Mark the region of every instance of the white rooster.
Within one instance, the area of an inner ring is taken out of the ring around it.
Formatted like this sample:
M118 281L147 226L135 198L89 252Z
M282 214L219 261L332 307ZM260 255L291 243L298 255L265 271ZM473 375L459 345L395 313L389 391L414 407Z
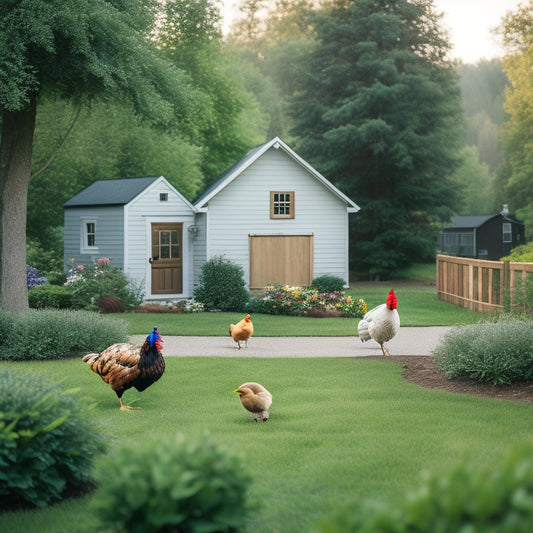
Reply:
M380 305L368 311L360 321L358 325L358 333L362 342L372 339L380 344L382 351L385 356L390 356L383 343L390 341L398 332L400 327L400 318L397 309L397 298L392 288L387 297L386 303Z

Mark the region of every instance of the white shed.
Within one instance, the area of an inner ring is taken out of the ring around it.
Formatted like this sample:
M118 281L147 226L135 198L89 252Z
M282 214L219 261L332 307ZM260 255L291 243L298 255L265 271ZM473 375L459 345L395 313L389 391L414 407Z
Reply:
M128 178L97 181L64 204L65 224L64 251L65 273L74 264L89 264L108 256L112 265L121 267L130 278L144 287L145 301L163 301L191 297L205 261L216 256L224 256L243 268L246 286L251 289L262 288L268 284L309 285L314 277L332 274L349 282L348 237L348 215L358 211L359 207L293 151L278 137L252 150L225 172L192 205L163 177Z
M271 283L280 283L294 286L311 284L312 278L324 275L335 275L349 282L349 254L348 215L359 210L358 206L292 150L278 137L250 151L247 155L221 175L217 181L194 203L198 228L194 251L195 279L197 279L202 263L214 256L223 255L243 267L247 287L251 289L261 288Z

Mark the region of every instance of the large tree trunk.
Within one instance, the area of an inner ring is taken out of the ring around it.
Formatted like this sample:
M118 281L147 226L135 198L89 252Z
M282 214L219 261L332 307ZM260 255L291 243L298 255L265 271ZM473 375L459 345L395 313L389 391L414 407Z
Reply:
M14 112L5 112L2 117L2 134L0 144L0 287L0 304L2 308L15 312L21 312L28 309L28 297L26 277L26 231L27 197L30 178L33 141L36 113L36 101L34 97L27 110Z

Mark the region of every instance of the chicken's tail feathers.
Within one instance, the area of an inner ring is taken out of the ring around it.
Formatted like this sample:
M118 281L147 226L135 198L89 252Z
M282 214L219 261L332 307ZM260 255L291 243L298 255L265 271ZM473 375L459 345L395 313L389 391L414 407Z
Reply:
M89 353L84 356L83 355L82 361L91 364L100 354L98 353Z
M363 319L359 321L358 328L358 334L361 340L361 342L364 342L370 340L371 338L369 331L369 323Z

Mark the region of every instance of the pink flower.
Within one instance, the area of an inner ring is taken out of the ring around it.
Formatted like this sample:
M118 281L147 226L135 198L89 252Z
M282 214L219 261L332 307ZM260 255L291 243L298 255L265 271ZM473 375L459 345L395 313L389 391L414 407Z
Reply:
M83 271L83 267L84 269L83 265L79 264L81 265L77 265L76 270L81 271Z
M102 258L98 259L98 264L108 264L110 262L109 258Z

